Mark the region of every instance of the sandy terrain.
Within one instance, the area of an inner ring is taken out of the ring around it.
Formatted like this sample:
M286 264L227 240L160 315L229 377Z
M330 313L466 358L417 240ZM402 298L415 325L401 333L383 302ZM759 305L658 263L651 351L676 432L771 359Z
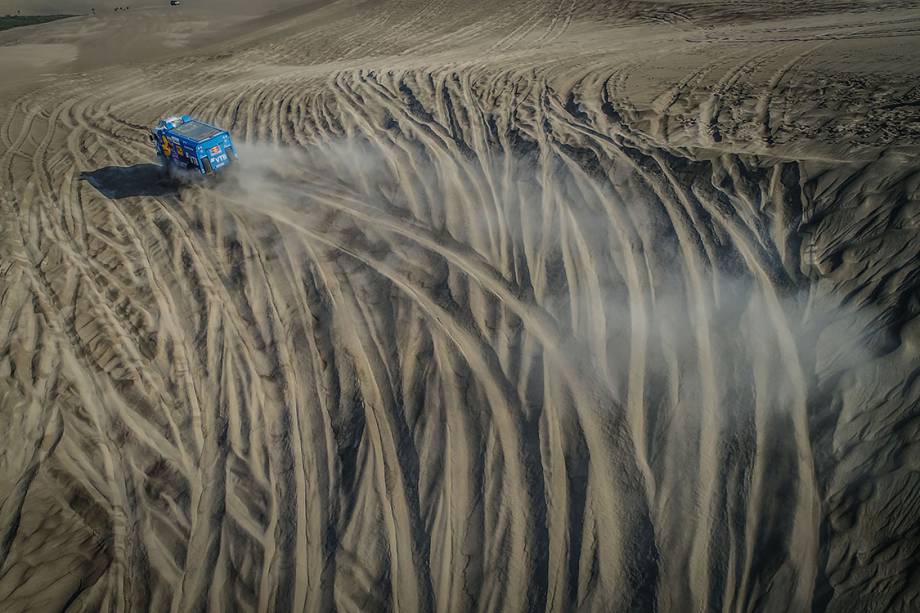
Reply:
M188 0L178 11L149 2L118 13L84 1L48 3L48 11L98 13L0 33L0 576L2 611L417 611L911 611L920 606L920 157L920 10L911 2L832 1L723 3L407 0L259 4ZM240 144L241 162L219 183L172 182L161 177L144 131L159 117L184 111L230 129ZM0 14L26 4L1 0Z

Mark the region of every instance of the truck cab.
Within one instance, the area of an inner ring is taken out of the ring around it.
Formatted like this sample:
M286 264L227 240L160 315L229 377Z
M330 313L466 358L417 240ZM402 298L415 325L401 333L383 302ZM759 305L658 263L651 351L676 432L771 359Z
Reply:
M149 135L161 164L165 167L173 167L197 170L202 175L213 174L236 160L235 148L229 133L210 124L194 119L187 115L182 115L161 120Z

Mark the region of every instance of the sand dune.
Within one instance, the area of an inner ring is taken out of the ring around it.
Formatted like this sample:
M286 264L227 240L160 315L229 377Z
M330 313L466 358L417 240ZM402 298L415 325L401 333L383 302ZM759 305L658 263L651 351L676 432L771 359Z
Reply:
M189 1L186 14L140 5L134 14L77 18L0 34L0 67L33 44L74 44L78 54L0 85L0 527L0 608L7 610L286 610L910 611L918 605L918 453L920 134L920 13L910 2L725 3L390 0L268 6L263 13ZM155 168L145 131L159 117L182 111L226 126L240 143L241 161L219 184L167 180ZM134 23L148 36L174 41L124 54L92 52L96 43L130 47Z

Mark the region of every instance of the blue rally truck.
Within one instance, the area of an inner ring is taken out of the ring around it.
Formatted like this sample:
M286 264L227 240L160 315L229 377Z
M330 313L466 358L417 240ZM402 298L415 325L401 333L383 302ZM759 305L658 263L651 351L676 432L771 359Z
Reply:
M173 167L195 169L202 175L212 174L237 159L235 148L228 132L201 121L193 119L187 115L182 115L160 120L149 136L156 149L158 159L165 168Z

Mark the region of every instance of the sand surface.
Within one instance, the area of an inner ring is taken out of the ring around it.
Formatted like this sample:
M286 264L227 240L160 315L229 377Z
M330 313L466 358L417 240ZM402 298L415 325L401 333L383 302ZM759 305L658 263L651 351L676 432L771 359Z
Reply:
M98 13L0 33L0 502L0 611L572 611L915 611L920 604L920 161L920 11L913 2L653 2L405 0L259 4L188 0L178 11L149 2L118 13L93 2L48 3L48 11ZM158 172L145 130L159 118L182 111L233 130L242 159L220 183L169 181ZM24 4L2 0L0 14Z

